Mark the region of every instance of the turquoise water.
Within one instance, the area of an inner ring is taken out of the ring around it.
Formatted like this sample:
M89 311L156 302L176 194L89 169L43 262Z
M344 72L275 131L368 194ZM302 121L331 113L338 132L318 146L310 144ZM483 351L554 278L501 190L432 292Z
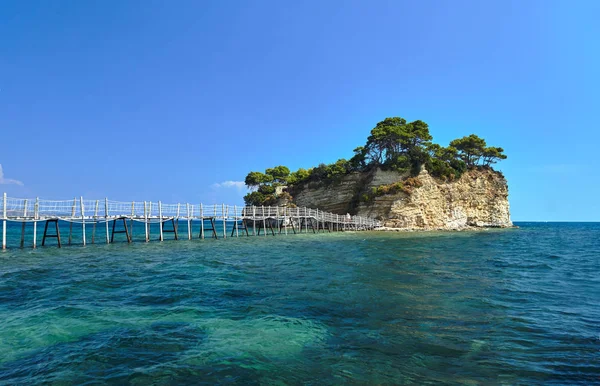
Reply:
M23 232L22 223L12 222L7 222L7 248L20 248L22 233L24 233L24 247L33 247L34 223L26 223ZM83 239L82 224L71 223L59 220L59 230L62 246L68 245L71 239L71 245L83 245ZM99 244L106 243L107 234L106 223L98 223L94 229L93 224L86 224L86 244ZM145 242L145 223L126 221L127 227L133 241ZM220 221L215 221L215 229L218 238L229 237L237 233L233 221L229 221L224 224ZM115 225L114 242L122 242L127 240L125 233L118 233L125 230L122 220L118 220ZM188 232L187 221L181 219L176 226L179 240L188 238ZM149 239L157 242L160 238L160 228L158 224L149 224ZM164 226L163 240L174 240L173 226L172 222L166 222ZM38 222L36 237L36 245L40 247L43 239L45 221ZM193 238L200 238L201 222L196 220L191 222L191 232ZM213 238L210 221L204 220L204 238ZM57 245L57 238L47 237L46 246ZM56 233L55 223L50 223L48 227L48 236ZM265 236L264 227L257 226L257 235ZM238 236L246 235L239 222L237 228ZM112 236L113 222L109 222L108 232L109 240ZM252 236L252 223L248 224L248 233ZM279 233L277 226L273 224L273 232ZM273 234L267 224L266 234ZM289 226L287 232L294 233ZM308 232L304 227L301 232ZM285 233L285 228L280 232Z
M600 384L600 224L544 224L522 223L520 229L462 233L333 233L213 240L120 243L62 248L10 249L0 254L0 384L215 384L552 384ZM12 245L18 242L20 228L11 226Z

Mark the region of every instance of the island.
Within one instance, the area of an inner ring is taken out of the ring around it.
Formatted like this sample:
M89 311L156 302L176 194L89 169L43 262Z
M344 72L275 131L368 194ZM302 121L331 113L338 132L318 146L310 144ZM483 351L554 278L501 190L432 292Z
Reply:
M277 166L261 172L252 171L245 177L245 184L252 190L244 198L246 205L266 205L311 207L343 215L348 214L377 218L382 221L384 230L460 230L478 228L501 228L512 227L508 198L508 184L503 174L493 168L494 164L507 158L502 147L488 146L485 140L474 134L453 140L445 147L434 143L428 124L420 120L409 122L399 117L391 117L379 122L371 131L364 146L357 147L349 160L341 159L331 164L323 164L307 169L299 169L293 172L286 166Z

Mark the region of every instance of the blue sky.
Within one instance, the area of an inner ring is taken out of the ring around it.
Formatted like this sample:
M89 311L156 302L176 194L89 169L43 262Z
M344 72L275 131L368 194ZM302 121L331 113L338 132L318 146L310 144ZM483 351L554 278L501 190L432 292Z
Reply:
M294 169L351 157L352 149L364 143L372 127L387 116L426 120L437 143L445 145L452 139L476 132L492 145L504 147L509 158L497 166L508 179L513 220L566 221L600 221L597 113L599 109L600 71L599 28L600 1L532 1L318 1L296 2L266 1L172 1L126 1L2 1L0 11L0 189L18 197L67 198L78 196L124 200L160 200L168 202L240 203L245 190L238 185L248 172L282 164Z

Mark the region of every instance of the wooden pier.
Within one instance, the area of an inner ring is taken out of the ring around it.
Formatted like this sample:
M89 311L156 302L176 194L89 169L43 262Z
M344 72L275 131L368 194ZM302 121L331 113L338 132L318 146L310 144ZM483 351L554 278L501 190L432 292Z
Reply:
M381 225L379 221L365 217L335 214L309 208L287 207L244 206L189 204L164 204L160 201L156 202L122 202L107 200L88 200L81 197L70 200L55 201L49 200L10 198L4 193L0 206L0 212L2 216L2 250L7 248L7 222L22 223L20 246L25 247L25 224L33 223L33 234L31 246L36 249L37 237L37 224L42 221L43 227L42 247L49 238L56 239L55 245L62 247L59 221L69 223L68 245L73 243L73 225L81 226L81 244L87 245L86 229L91 225L91 244L99 240L98 235L108 244L114 242L115 234L125 234L125 242L133 242L132 232L134 223L139 223L144 229L146 243L151 240L151 225L158 224L158 240L163 241L167 233L172 234L175 241L183 238L192 239L262 236L288 234L371 230ZM180 222L186 223L186 235L180 235L178 231ZM228 235L228 227L231 231Z

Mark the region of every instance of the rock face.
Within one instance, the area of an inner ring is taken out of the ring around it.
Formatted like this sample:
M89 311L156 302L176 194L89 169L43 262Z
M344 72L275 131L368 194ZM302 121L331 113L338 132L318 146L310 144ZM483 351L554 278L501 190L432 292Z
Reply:
M339 183L328 186L306 186L295 190L292 194L296 205L310 207L341 214L349 213L381 219L386 227L410 230L455 230L473 227L511 227L508 197L508 188L506 180L498 173L491 170L471 170L463 174L456 182L442 182L432 178L424 168L417 178L421 182L421 186L412 188L410 194L403 192L376 197L364 203L360 198L365 192L370 192L373 187L395 183L408 177L399 173L379 170L369 173L354 173L344 177Z

